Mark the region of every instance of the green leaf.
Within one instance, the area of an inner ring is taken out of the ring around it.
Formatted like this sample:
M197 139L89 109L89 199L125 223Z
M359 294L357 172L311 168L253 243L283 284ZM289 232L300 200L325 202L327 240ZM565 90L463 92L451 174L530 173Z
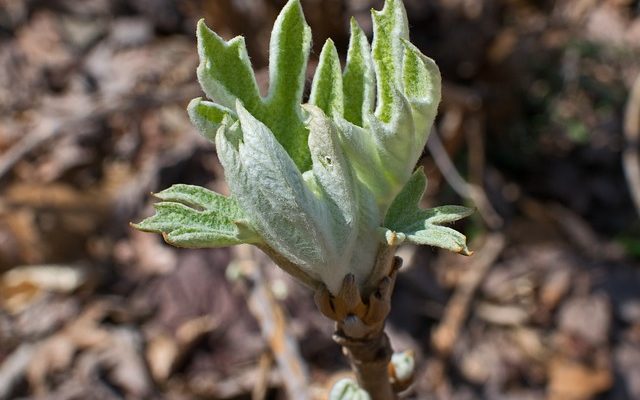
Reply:
M367 126L374 143L378 156L383 167L382 172L385 175L390 188L385 195L377 200L384 212L390 203L410 177L417 161L416 153L415 132L410 105L404 96L396 91L397 107L391 122L385 123L371 114L365 116L365 126ZM381 173L378 171L371 171L368 173Z
M246 107L252 110L256 110L262 105L256 81L247 52L244 38L240 36L234 38L227 42L206 26L203 20L199 20L197 28L198 50L200 63L197 69L197 75L200 83L208 98L227 108L234 108L236 99L241 100Z
M372 51L377 80L377 100L376 115L382 122L390 122L398 104L397 90L401 87L401 64L404 51L401 39L408 39L408 23L405 9L401 0L386 0L383 9L379 11L372 10L374 36Z
M370 275L378 244L373 239L380 222L380 215L374 198L365 186L358 180L340 143L336 126L333 120L325 115L319 108L309 105L304 107L309 115L308 126L310 131L309 142L313 163L313 180L307 178L307 182L319 193L319 200L326 206L330 230L326 240L332 252L328 254L326 265L320 271L320 277L331 291L338 291L345 275L350 272L355 275L357 282L365 282Z
M319 272L327 287L337 288L341 285L343 277L347 273L343 269L348 262L356 244L358 223L358 202L356 196L356 182L349 164L339 143L335 127L330 119L317 107L309 105L304 107L309 115L308 126L310 131L309 143L312 159L313 181L308 180L311 185L319 194L319 200L324 204L327 211L327 218L328 231L325 238L327 251L326 266ZM358 272L351 271L358 274L361 279L367 278Z
M319 108L312 106L305 106L310 117L308 124L310 132L309 143L313 164L312 169L315 179L315 183L319 188L322 194L321 199L325 201L331 210L331 215L334 219L334 227L331 232L335 242L340 246L349 246L349 233L353 231L357 223L357 201L355 193L356 183L350 166L339 143L334 125L331 121Z
M201 187L188 185L175 185L155 195L162 201L153 205L157 213L137 224L133 224L134 228L148 232L161 233L167 242L176 246L194 248L228 246L243 243L260 243L260 238L246 225L244 214L233 198L225 197Z
M328 116L342 116L344 112L344 107L342 77L340 62L336 48L332 40L328 39L323 47L319 58L319 62L314 77L310 96L309 103L318 107Z
M211 211L219 211L231 220L240 220L246 218L235 199L230 197L226 197L200 186L183 184L176 184L158 193L153 195L162 201L180 203L196 209Z
M419 203L426 189L427 182L423 169L419 168L412 176L403 189L393 201L384 219L384 227L393 232L404 234L407 240L416 244L424 244L439 247L466 255L471 254L466 245L466 236L450 228L439 226L446 223L450 223L466 217L472 214L474 210L466 207L456 206L443 206L430 209L420 209Z
M389 172L387 165L384 164L380 158L380 151L374 138L371 131L358 126L344 119L337 118L335 122L338 129L340 141L355 171L358 178L368 189L372 197L376 199L381 210L386 209L399 189L396 189L395 179Z
M428 209L421 210L420 218L424 218L425 223L437 225L452 223L464 218L471 216L476 210L472 208L454 205L446 205Z
M311 163L307 142L308 135L300 105L304 88L307 62L311 44L311 31L305 20L299 0L289 0L276 19L270 41L269 79L270 83L268 94L264 99L260 96L243 37L239 36L226 42L207 27L201 19L197 31L200 64L198 70L198 78L208 98L226 108L235 109L235 101L240 100L248 111L267 126L286 150L301 171L310 169ZM196 125L206 137L210 137L213 127L196 120Z
M411 177L402 190L396 197L385 215L384 226L395 231L402 232L410 229L410 226L417 220L419 220L419 215L422 210L419 207L419 203L426 189L427 181L423 168L418 168Z
M377 118L372 114L365 115L365 124L370 131L376 143L381 158L390 172L396 175L404 182L408 179L414 167L417 160L409 157L415 150L413 146L415 145L415 129L411 112L411 107L407 99L395 89L394 90L396 101L394 115L391 122L385 122Z
M426 142L437 113L438 107L441 97L441 78L439 69L433 60L425 56L413 45L408 40L403 40L404 51L403 74L403 84L404 92L411 106L414 120L416 138L414 157L418 158Z
M188 105L187 110L189 117L200 133L206 138L211 141L215 141L215 135L220 126L223 122L225 116L235 117L235 113L229 109L212 102L204 100L200 98L195 98Z
M466 241L466 237L456 230L446 227L435 225L425 224L425 228L421 230L410 233L406 235L406 240L412 243L422 245L427 245L441 248L464 255L470 255L473 253L467 248Z
M246 108L261 121L268 126L302 172L308 170L311 164L310 156L307 144L308 132L304 125L304 119L300 108L306 77L306 69L311 43L311 31L305 20L299 0L289 0L276 19L270 41L269 78L270 83L268 96L265 100L265 108L258 113L248 107Z
M373 64L371 57L371 50L366 36L353 17L351 19L351 35L345 68L343 77L344 105L344 116L346 120L358 126L363 127L363 115L373 112L375 100L375 76Z
M325 240L328 230L326 224L329 218L322 206L306 186L300 172L283 147L264 124L251 115L239 102L236 107L243 134L243 141L235 145L229 140L227 127L223 125L216 137L216 143L220 160L225 170L225 176L232 192L254 228L269 246L276 250L290 261L298 265L309 273L316 277L318 273L313 271L312 266L323 265L327 248Z
M361 113L362 119L361 126L367 130L366 135L360 135L357 130L340 123L345 130L343 137L347 138L349 153L359 155L358 164L368 158L369 168L357 167L358 177L365 182L374 195L382 213L385 213L389 205L410 177L417 161L422 153L440 98L440 76L436 65L408 42L408 27L405 8L400 0L387 0L382 11L372 11L374 30L374 39L372 49L372 59L376 77L377 91L377 105L374 113L364 106ZM345 89L345 116L349 115L348 120L358 122L357 114L349 102L350 90ZM345 78L345 86L353 84ZM358 90L354 90L357 99L359 95ZM366 46L365 38L362 46ZM371 137L372 145L368 143Z

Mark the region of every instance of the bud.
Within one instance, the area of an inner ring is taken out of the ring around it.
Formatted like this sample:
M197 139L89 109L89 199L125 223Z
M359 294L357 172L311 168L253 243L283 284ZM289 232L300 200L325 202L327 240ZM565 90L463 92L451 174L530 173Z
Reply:
M305 20L299 0L289 0L276 20L270 43L270 86L266 97L260 95L243 37L225 41L200 21L197 30L200 64L196 73L208 100L195 99L189 104L188 112L194 124L205 137L215 142L231 193L229 198L195 186L177 185L160 193L155 215L134 226L142 230L162 233L166 241L180 247L216 247L247 243L257 245L288 272L310 286L326 286L333 295L337 294L345 276L352 273L358 286L382 277L373 276L376 257L386 247L394 248L403 243L427 244L469 255L464 235L443 225L469 215L472 211L463 207L448 206L425 210L417 206L426 186L426 177L421 169L412 174L434 120L440 99L441 79L437 65L410 43L405 8L400 0L387 0L382 11L373 11L374 40L371 46L355 20L351 20L351 37L344 71L333 42L329 39L321 50L308 104L302 105L306 69L311 43L311 32Z

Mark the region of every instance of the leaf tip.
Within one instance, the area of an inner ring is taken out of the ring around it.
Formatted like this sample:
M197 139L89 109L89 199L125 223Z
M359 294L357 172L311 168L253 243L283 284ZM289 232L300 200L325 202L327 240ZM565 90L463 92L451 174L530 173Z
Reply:
M206 28L205 18L200 18L197 23L196 27L196 31L200 31L201 29Z
M203 41L205 36L211 36L218 37L216 33L207 26L204 18L202 18L198 20L196 27L196 36L199 42Z
M194 112L193 111L202 100L203 100L202 97L196 97L189 101L189 102L186 109L187 109L188 113Z
M352 31L356 31L360 32L361 30L361 28L356 19L355 16L351 16L349 21L350 23L350 27Z
M162 236L164 241L169 244L171 245L175 245L170 241L169 237L169 234L166 232L160 232Z
M404 233L391 230L386 230L385 234L385 238L387 245L392 246L397 246L401 244L405 241L406 237Z
M138 223L133 222L129 222L129 226L134 229L143 232L156 233L156 231L152 229L150 229L144 225L147 220L146 219Z
M472 256L474 253L474 251L469 250L465 245L459 252L459 254L466 256Z
M300 0L289 0L282 9L277 18L275 25L281 24L285 19L293 18L304 21L303 22L306 27L304 31L310 30L306 23L302 6Z

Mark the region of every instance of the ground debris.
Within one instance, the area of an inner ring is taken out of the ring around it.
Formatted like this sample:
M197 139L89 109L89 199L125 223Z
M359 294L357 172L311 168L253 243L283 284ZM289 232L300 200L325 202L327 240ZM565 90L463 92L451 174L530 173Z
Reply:
M243 33L262 93L268 88L268 33L282 1L110 0L0 0L0 399L34 398L53 399L285 399L288 391L323 400L334 379L345 376L346 362L331 340L332 324L318 313L310 293L268 264L257 277L237 269L239 264L264 264L262 257L239 257L228 249L192 250L170 248L159 237L131 230L128 224L151 214L151 194L176 183L198 184L223 193L229 193L213 145L196 133L184 109L190 99L203 95L196 82L195 23L202 17L227 39ZM472 241L476 255L466 258L408 246L399 251L405 263L398 276L388 330L395 348L416 351L416 382L403 396L408 399L629 400L640 398L640 227L622 165L622 154L637 154L635 100L628 95L640 72L640 16L638 0L591 1L405 0L414 43L438 62L445 82L437 129L442 148L420 160L430 180L424 205L478 203L479 217L459 227ZM377 0L302 0L315 40L308 73L310 82L323 41L331 35L343 59L348 43L348 15L353 15L370 36L369 10L382 4ZM448 187L457 175L463 180L462 199ZM453 169L441 171L433 156L446 160ZM299 371L296 380L285 377L287 369Z

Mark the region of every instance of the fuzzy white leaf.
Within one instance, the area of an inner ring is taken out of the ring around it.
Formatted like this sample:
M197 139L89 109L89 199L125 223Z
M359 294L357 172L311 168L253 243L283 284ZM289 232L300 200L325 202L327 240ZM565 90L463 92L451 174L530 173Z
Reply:
M317 276L312 267L326 264L327 255L331 247L326 241L328 228L325 224L328 219L326 212L306 186L302 176L290 157L266 126L257 120L238 102L236 109L239 119L243 137L236 150L221 128L216 138L220 159L225 169L225 173L232 192L237 199L258 233L271 247L278 250L283 256Z

